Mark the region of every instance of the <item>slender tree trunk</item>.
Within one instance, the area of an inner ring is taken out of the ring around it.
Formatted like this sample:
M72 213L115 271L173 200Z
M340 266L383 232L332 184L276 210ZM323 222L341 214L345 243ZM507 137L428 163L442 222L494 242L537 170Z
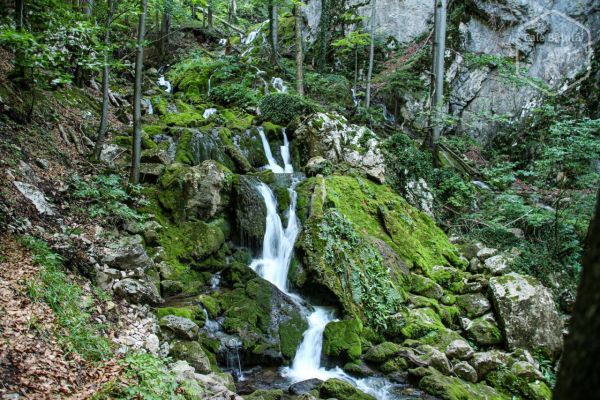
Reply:
M166 8L163 12L160 33L160 41L159 39L160 47L159 51L161 59L165 58L167 53L169 41L170 27L170 22L171 18L169 9L168 11ZM165 4L165 8L168 6Z
M303 54L302 31L302 14L300 5L296 5L294 8L295 20L295 31L296 53L296 83L297 91L300 96L304 96L304 88L303 65L303 60L304 56Z
M230 3L228 17L228 21L234 24L237 18L237 0L231 0Z
M272 57L273 61L277 63L278 57L278 8L276 4L271 4L270 9L270 17L271 15L270 21L271 37Z
M434 154L434 163L436 159L437 146L443 127L442 116L443 118L444 86L444 59L445 47L446 25L446 0L436 0L435 5L434 39L433 50L433 73L431 85L432 89L432 105L431 122L432 130L429 136L427 145Z
M213 13L212 4L209 2L207 6L207 19L208 27L211 28L213 27Z
M358 46L355 46L354 53L355 57L354 64L355 64L354 69L354 88L356 91L358 79Z
M135 79L133 109L133 127L132 150L132 162L129 182L134 185L139 183L140 173L141 141L141 102L143 75L144 40L145 32L145 24L147 1L141 0L141 13L139 19L136 60L135 67Z
M329 2L332 0L322 0L321 4L321 8L319 48L319 53L317 61L317 68L319 71L324 72L326 68L327 60L328 38L329 22L330 15L329 14Z
M600 192L599 190L595 215L589 227L585 251L583 259L583 269L570 328L570 335L566 338L563 356L559 368L554 396L554 400L598 399L600 391L600 341L597 336L600 331L600 313L598 308L600 304Z
M369 65L368 69L367 82L365 102L365 107L368 108L370 107L371 97L371 82L373 70L374 58L375 39L376 11L376 0L371 0L371 10L370 33L370 38L369 61Z
M25 0L15 0L15 12L14 16L15 22L15 28L17 32L22 32L24 28L25 24ZM24 62L24 55L23 51L19 50L15 52L15 68L13 74L16 79L20 79L24 77L25 73L25 70L23 66Z
M84 0L83 3L83 11L86 15L91 17L93 13L94 4L94 0Z
M109 102L109 61L108 52L105 52L104 59L104 64L102 78L102 108L99 128L93 156L95 160L98 160L106 137L108 113ZM117 0L108 0L108 7L109 11L105 25L104 45L108 47L110 43L110 27L114 13Z

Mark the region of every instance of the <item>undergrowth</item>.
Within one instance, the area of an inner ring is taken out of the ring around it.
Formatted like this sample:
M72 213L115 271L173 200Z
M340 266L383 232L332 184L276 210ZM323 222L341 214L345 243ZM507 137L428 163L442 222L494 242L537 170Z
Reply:
M90 312L93 306L93 302L90 297L84 296L83 290L78 285L71 283L67 274L63 271L62 258L51 250L45 242L30 236L25 236L21 241L23 245L32 251L33 261L41 267L38 279L29 281L27 286L29 295L33 301L39 301L47 303L56 316L58 325L65 330L56 332L57 339L65 348L69 352L75 352L85 359L93 361L103 360L111 356L111 349L103 325L92 322Z

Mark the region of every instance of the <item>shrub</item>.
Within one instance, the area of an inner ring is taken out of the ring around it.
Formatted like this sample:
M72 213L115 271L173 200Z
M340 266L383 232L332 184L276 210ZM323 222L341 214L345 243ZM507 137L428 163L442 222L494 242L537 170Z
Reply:
M245 86L245 85L238 83L228 85L222 84L211 89L210 98L215 102L224 105L238 105L243 107L256 106L258 102L258 92Z
M310 114L318 110L318 107L313 103L302 97L294 95L282 93L276 93L265 96L260 103L260 109L264 120L271 121L279 125L286 125L292 121L295 117L299 117Z

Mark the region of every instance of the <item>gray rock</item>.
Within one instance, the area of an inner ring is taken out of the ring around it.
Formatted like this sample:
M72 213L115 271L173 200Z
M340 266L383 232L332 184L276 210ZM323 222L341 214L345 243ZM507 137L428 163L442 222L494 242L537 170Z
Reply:
M446 357L453 359L466 360L472 357L474 353L474 351L467 341L458 339L451 342L447 347L445 351Z
M146 244L151 245L156 244L159 236L160 231L162 230L162 226L156 221L152 220L153 221L148 221L143 224L142 229L142 233Z
M163 296L173 296L182 292L183 290L183 286L182 282L178 281L168 280L164 280L160 282L160 284Z
M510 370L516 375L524 378L529 381L533 381L537 380L544 381L545 379L543 374L532 364L526 361L517 361L511 365Z
M322 383L323 381L319 379L314 378L307 380L303 381L292 384L288 389L289 394L298 396L299 395L310 392Z
M484 314L491 309L491 305L486 296L480 293L474 293L468 294L460 295L456 297L456 303L461 309L467 317L472 318L478 317Z
M477 256L480 260L484 261L489 258L496 255L498 251L497 249L485 247L477 252Z
M443 295L443 288L438 284L434 281L428 278L421 275L410 273L410 291L417 294L427 297L433 298L439 300Z
M117 282L113 286L113 290L116 297L125 299L131 303L140 304L161 304L163 301L155 287L149 282L129 278L125 278Z
M243 243L260 245L264 236L266 225L266 207L264 201L255 186L260 182L255 177L245 176L240 176L235 188L236 196L236 221L240 234Z
M453 366L453 373L458 377L465 380L473 383L477 382L478 377L475 368L465 361L462 361Z
M304 171L308 177L315 176L320 174L325 176L330 175L333 171L333 166L331 162L320 156L316 156L308 160L308 161L304 167Z
M37 211L41 214L51 216L55 214L51 206L46 199L44 194L35 186L24 182L17 181L13 181L13 183L22 195L30 201L35 207Z
M143 240L141 236L137 235L131 236L123 236L118 241L107 244L109 245L103 250L104 254L102 258L102 262L114 268L122 270L132 270L137 269L146 270L153 266L153 262L147 254L143 245Z
M344 163L364 173L368 176L380 182L385 181L385 161L379 146L379 141L377 135L366 127L349 124L345 118L335 113L316 113L303 122L295 131L296 145L302 146L299 150L304 163L315 157L321 157L335 165L340 163Z
M474 367L480 380L483 379L488 373L502 366L508 365L511 359L511 358L508 354L501 352L497 350L492 350L485 352L479 352L475 353L471 359L469 360L469 364Z
M191 340L195 339L198 335L199 329L198 325L189 319L182 317L172 315L168 315L163 317L159 322L161 329L165 329L173 333L177 337L182 339Z
M524 348L532 351L540 349L553 356L557 355L561 352L563 344L563 321L560 317L550 291L533 278L515 273L511 273L504 276L491 278L490 283L490 293L497 314L509 349Z
M140 165L140 178L142 182L147 183L155 183L163 172L165 168L164 164L158 163L144 163Z
M146 337L144 344L145 349L150 353L154 355L158 356L160 351L160 342L156 334L151 334Z
M510 271L510 260L507 256L503 255L496 255L486 259L484 262L484 270L489 273L493 275L502 275Z

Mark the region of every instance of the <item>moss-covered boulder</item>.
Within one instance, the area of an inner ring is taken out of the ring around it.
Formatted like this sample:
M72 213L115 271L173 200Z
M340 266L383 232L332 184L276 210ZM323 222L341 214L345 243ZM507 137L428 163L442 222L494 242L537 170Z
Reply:
M511 397L491 387L481 383L476 384L465 381L459 378L444 375L435 369L430 367L427 368L421 367L410 371L412 375L420 378L419 383L420 388L435 396L438 396L445 400L461 400L470 399L493 400L510 400Z
M233 174L225 167L211 160L192 167L177 163L169 165L159 180L160 188L158 198L162 206L171 212L179 221L183 221L198 218L204 220L209 220L221 213L229 206L233 184Z
M466 323L465 330L468 336L475 342L480 345L496 345L502 343L503 337L499 328L494 319L492 314L488 314L467 322Z
M222 325L225 332L236 335L242 339L242 360L250 365L257 364L266 364L279 365L284 362L291 361L302 338L302 334L308 327L307 321L296 304L288 297L267 281L257 276L253 271L246 267L253 277L242 287L220 293L217 297L224 321Z
M266 207L265 202L257 188L260 183L259 178L252 176L239 176L235 183L235 210L236 224L240 242L251 247L258 248L262 243L266 227Z
M543 381L539 380L529 381L523 377L518 376L506 369L498 369L487 374L485 380L487 384L512 396L517 395L522 399L533 400L548 400L552 398L551 391Z
M156 309L156 315L159 320L168 315L186 318L195 322L198 326L202 327L205 322L205 316L203 312L197 307L190 306L188 307L164 307Z
M345 381L335 378L326 381L319 386L319 392L320 398L326 399L331 398L350 400L374 400L376 399L372 396L362 392L351 384Z
M345 361L357 360L361 354L361 336L363 326L361 320L356 319L351 320L337 321L328 323L323 334L323 353L330 357Z
M194 367L197 373L203 374L207 374L211 372L211 365L208 357L200 344L196 341L176 340L171 345L169 355L176 359L187 361L190 365Z
M384 342L372 347L365 353L364 358L367 361L378 364L392 358L400 353L402 347L399 344L391 342Z
M249 395L244 395L244 400L281 400L283 397L283 391L280 389L276 389L266 390L263 389L255 391Z

